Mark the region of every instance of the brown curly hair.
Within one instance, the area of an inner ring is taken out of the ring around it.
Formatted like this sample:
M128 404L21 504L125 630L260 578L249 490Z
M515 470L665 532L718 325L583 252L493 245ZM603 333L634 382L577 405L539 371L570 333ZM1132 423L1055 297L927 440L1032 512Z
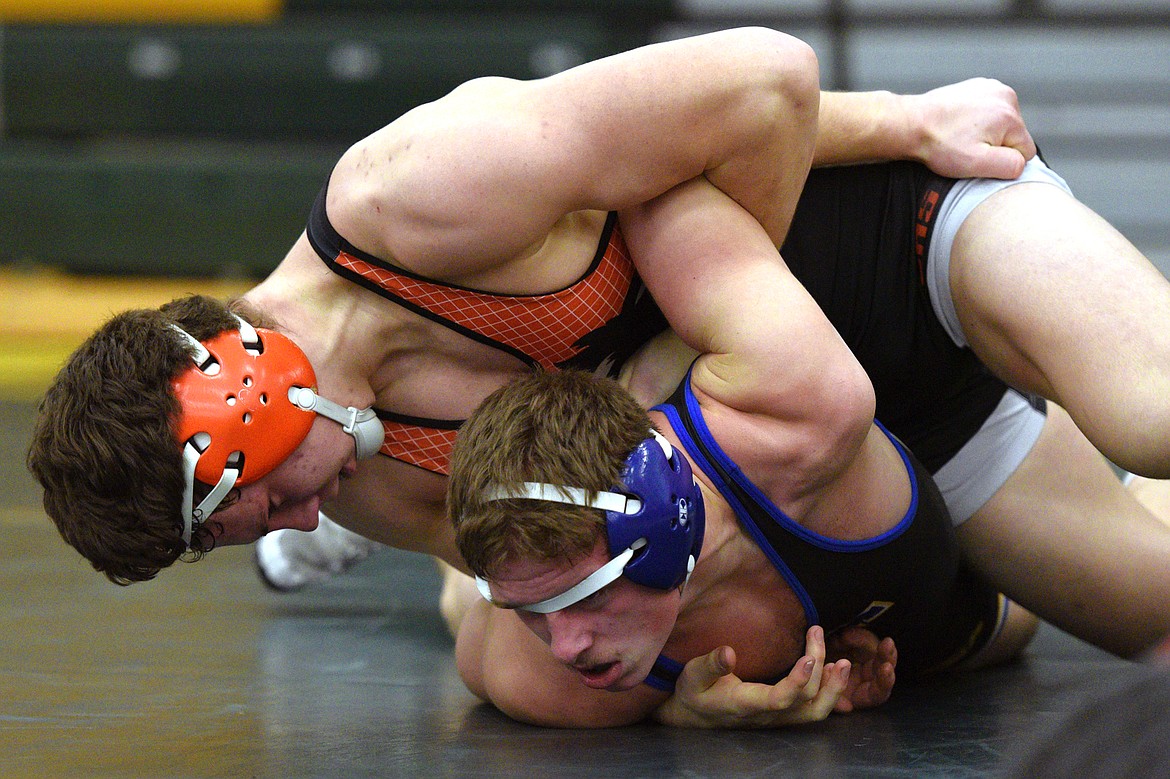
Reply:
M189 553L181 537L184 482L181 450L174 432L180 409L170 382L191 363L190 349L170 325L175 322L200 341L237 326L227 303L197 295L179 299L157 309L137 309L115 315L70 356L42 398L26 463L44 490L43 506L64 539L112 581L123 585L150 579L180 558L197 560L214 545L211 529L206 524L194 534Z
M551 372L538 370L513 381L489 395L461 427L453 452L447 495L447 514L455 526L457 546L473 573L489 578L504 563L521 559L553 560L578 558L587 555L605 531L605 515L596 509L529 499L483 500L485 491L494 486L512 488L529 481L576 487L595 492L612 489L619 483L629 454L646 438L651 427L647 413L627 391L613 380L574 370Z

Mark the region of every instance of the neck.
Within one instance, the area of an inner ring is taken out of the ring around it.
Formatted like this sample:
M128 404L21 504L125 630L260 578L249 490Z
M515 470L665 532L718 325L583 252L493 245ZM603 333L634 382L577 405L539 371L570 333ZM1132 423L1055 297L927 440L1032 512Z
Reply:
M730 505L714 487L709 476L692 462L692 469L703 493L706 522L703 547L690 580L684 589L675 627L663 650L668 657L684 662L723 644L731 645L737 652L736 672L744 679L765 680L783 673L803 652L806 621L800 601L754 540L743 530ZM662 415L652 411L651 417L673 446L680 447L679 440Z
M313 366L321 395L344 405L367 406L373 402L371 379L383 355L376 353L375 345L385 342L377 334L359 296L360 289L329 272L319 261L312 263L296 262L291 255L266 279L243 296L244 301L255 308L269 325L288 336L303 350Z

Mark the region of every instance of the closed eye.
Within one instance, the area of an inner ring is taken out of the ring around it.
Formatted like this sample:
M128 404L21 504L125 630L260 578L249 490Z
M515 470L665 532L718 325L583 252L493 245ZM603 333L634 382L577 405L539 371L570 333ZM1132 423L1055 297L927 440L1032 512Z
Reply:
M604 605L612 593L612 588L616 580L567 608L580 608L588 610L598 609Z

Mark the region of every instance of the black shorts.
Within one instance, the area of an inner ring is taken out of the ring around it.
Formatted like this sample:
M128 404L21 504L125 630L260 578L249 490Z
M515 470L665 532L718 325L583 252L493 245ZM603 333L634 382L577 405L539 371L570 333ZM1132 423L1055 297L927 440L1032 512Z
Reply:
M943 328L931 305L924 277L934 209L955 181L937 176L917 163L896 162L812 170L781 253L795 276L812 295L868 373L877 394L876 417L912 450L929 471L936 472L973 436L998 405L1008 387L981 363L970 349L958 347Z

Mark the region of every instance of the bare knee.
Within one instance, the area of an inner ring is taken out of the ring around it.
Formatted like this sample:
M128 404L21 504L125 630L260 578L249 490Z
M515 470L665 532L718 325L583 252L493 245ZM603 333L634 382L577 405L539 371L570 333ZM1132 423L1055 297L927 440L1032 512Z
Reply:
M1129 472L1154 479L1170 479L1170 396L1159 390L1147 397L1137 394L1127 399L1113 425L1103 429L1094 430L1094 420L1086 420L1081 426L1087 427L1086 436L1113 462Z

